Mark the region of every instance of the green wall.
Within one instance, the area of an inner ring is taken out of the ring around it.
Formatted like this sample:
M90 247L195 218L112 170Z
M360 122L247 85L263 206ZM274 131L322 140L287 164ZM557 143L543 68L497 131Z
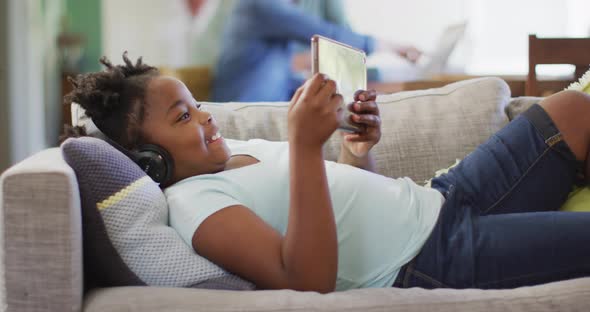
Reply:
M101 40L102 36L101 21L102 16L101 11L101 0L66 0L66 7L67 15L66 30L73 33L79 33L85 36L86 40L85 45L85 53L80 65L82 72L96 71L101 69L98 60L102 55L102 51Z

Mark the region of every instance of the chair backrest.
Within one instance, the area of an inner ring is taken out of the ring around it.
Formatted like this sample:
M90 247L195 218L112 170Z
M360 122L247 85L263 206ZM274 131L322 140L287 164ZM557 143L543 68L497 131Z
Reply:
M529 36L529 69L526 83L525 92L526 96L540 96L541 94L536 74L536 66L542 64L570 64L576 66L575 75L572 81L579 78L589 69L590 63L590 38L538 38L533 34Z

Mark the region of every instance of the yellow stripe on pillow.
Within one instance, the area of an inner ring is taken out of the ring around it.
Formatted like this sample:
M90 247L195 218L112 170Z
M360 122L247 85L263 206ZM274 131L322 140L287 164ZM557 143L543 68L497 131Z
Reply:
M96 204L99 211L105 209L114 205L122 200L129 194L145 184L152 179L148 176L144 176L122 189L118 192L110 196L106 199Z

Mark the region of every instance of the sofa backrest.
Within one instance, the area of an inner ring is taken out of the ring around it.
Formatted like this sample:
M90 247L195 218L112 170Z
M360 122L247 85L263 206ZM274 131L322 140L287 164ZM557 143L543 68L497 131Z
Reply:
M503 80L496 78L480 78L453 83L442 88L380 95L378 101L382 122L382 137L380 142L374 149L378 172L389 177L407 176L420 183L433 176L435 171L453 164L456 159L461 159L491 135L505 125L508 120L504 111L510 100L510 90ZM211 112L216 120L224 137L244 140L254 138L261 138L269 140L288 140L287 117L288 103L204 103L203 108ZM325 157L329 160L336 160L339 153L341 138L336 132L325 146Z
M382 121L382 137L380 142L374 149L378 173L391 177L407 176L420 183L432 177L435 171L449 166L465 156L508 122L505 110L510 100L510 89L502 79L492 77L467 80L453 83L441 88L385 94L379 95L377 100ZM254 102L248 103L238 102L218 103L204 102L202 108L211 112L219 125L221 134L227 138L243 140L255 138L277 141L288 141L287 121L288 102ZM340 151L341 136L337 131L324 147L325 157L329 160L336 160ZM81 108L75 104L72 108L72 125L85 125L91 130L94 126L88 126L88 119Z

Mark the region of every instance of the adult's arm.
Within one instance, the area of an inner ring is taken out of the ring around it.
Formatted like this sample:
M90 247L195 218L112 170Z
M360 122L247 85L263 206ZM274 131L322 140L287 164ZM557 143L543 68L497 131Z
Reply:
M350 29L349 22L344 11L343 1L339 0L325 0L323 2L325 11L324 12L327 21L342 26L347 27L345 28ZM312 1L318 1L314 0Z
M372 53L375 47L375 41L372 37L354 32L347 27L328 22L317 17L309 15L295 6L285 1L275 1L241 0L238 5L234 14L243 18L250 18L248 33L261 36L268 39L286 40L296 40L305 43L309 43L311 36L317 34L339 41L363 50L367 53Z

